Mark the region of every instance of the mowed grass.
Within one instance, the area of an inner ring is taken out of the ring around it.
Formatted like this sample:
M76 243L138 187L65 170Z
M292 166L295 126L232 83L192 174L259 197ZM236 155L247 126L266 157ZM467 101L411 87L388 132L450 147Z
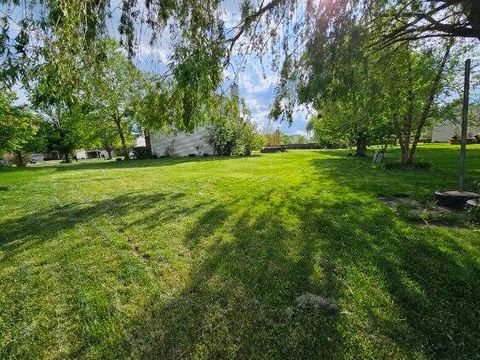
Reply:
M435 163L430 171L388 171L366 159L347 158L345 151L295 151L242 158L170 159L124 162L96 162L0 171L0 358L159 358L285 358L473 359L480 357L480 232L474 227L418 226L386 206L378 196L408 196L428 204L435 189L456 186L458 147L426 144L419 149L418 159ZM480 146L469 146L467 183L480 179ZM298 307L295 299L305 293L321 296L337 307ZM388 154L389 161L399 156L398 150Z

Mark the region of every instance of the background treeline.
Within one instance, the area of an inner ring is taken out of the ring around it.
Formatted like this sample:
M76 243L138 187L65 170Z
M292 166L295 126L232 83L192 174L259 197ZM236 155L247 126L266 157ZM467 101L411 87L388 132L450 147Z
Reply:
M302 104L312 108L316 114L310 126L323 141L355 144L358 155L364 155L367 145L395 137L401 145L403 162L413 162L417 145L424 128L456 107L454 101L460 88L461 62L470 45L477 45L480 38L480 6L478 0L407 0L385 1L357 0L320 1L272 0L259 2L251 0L236 2L238 17L233 25L225 22L226 1L166 1L156 0L111 2L102 0L40 1L0 0L0 76L2 91L2 151L14 153L25 151L31 142L30 132L45 133L45 146L63 153L67 162L72 149L102 142L102 148L119 148L128 159L129 133L164 129L172 126L181 131L187 131L216 117L222 108L225 69L232 67L240 72L247 56L271 54L272 68L280 72L280 81L271 113L272 118L292 121L296 106ZM159 40L169 40L168 70L162 77L143 74L132 64L140 45L145 43L143 25L153 46L159 46ZM22 86L30 99L31 109L12 106L12 88ZM120 40L112 44L112 33L106 24L117 18L113 37ZM20 134L13 140L8 136Z
M291 121L296 104L308 106L315 112L308 125L308 129L314 132L316 141L327 147L340 147L353 144L358 156L364 156L368 145L399 143L401 150L403 163L413 162L418 144L427 127L449 119L460 119L460 95L463 72L462 67L466 52L472 49L469 44L449 36L435 40L404 39L400 41L380 41L387 28L379 13L371 12L361 4L340 11L324 8L319 12L303 51L297 56L286 57L281 70L281 80L276 92L276 99L270 115L276 119L283 118ZM393 5L390 11L402 9ZM403 20L409 20L406 14Z

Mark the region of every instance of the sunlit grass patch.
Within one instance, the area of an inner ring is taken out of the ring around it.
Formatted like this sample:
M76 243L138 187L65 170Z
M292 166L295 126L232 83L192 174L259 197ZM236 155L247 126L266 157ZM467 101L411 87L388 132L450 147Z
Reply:
M0 193L0 358L37 356L51 358L187 358L192 357L215 358L476 358L480 344L480 232L460 214L455 214L463 223L457 226L419 226L420 221L435 219L430 207L434 189L456 186L456 149L443 145L421 146L418 160L432 162L430 171L389 171L367 159L348 158L345 151L295 151L244 158L168 159L125 162L96 162L0 171L0 185L9 189ZM467 179L470 184L480 177L480 147L470 147ZM421 205L424 212L408 206L391 208L382 198L403 198ZM399 156L390 151L387 160Z

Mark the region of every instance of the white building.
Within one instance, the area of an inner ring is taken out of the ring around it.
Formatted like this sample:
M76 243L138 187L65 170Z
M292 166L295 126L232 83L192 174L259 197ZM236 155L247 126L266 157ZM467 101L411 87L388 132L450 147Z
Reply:
M194 155L198 156L207 155L214 155L214 150L208 143L205 138L207 133L207 126L199 126L191 133L182 132L173 130L172 132L168 134L152 133L150 139L152 155L161 156L185 156ZM238 83L232 83L230 91L230 96L240 102L239 88Z
M75 153L77 159L85 159L104 158L108 158L108 152L105 150L93 149L95 150L86 150L82 149L80 150L76 150ZM112 156L114 155L112 150Z
M451 124L446 124L433 127L431 131L431 141L434 143L446 143L450 141L454 136L460 137L461 131L460 125L456 126ZM480 133L480 129L475 127L468 127L467 132L467 138L474 138L474 136Z
M191 154L199 156L206 154L210 155L214 155L214 149L205 141L206 127L202 126L195 129L192 133L178 132L173 132L169 134L152 133L151 138L152 154L158 156L187 156Z
M460 138L461 132L462 107L458 106L455 110L453 118L448 117L441 123L435 126L431 130L431 142L444 143L448 142L455 136ZM467 130L467 139L471 139L480 133L480 105L472 104L469 110L469 122Z
M38 153L34 153L30 155L32 161L38 162L39 161L43 161L45 157L45 154Z

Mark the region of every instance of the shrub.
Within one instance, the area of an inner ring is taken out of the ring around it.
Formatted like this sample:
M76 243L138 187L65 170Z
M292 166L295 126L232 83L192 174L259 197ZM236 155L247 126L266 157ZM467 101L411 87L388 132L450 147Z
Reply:
M4 155L4 159L7 165L15 165L18 167L23 167L27 166L27 165L31 159L30 156L24 153L18 153L14 154L8 154Z
M136 159L148 159L152 158L151 152L149 148L144 146L140 146L142 147L134 147L133 149L133 153Z
M236 153L241 155L250 156L253 150L257 150L262 147L264 142L263 138L257 131L256 126L252 123L248 121L245 121L240 124L239 129L239 134L236 149Z
M249 121L245 121L241 119L231 120L226 119L223 122L214 124L208 127L205 139L209 145L213 148L216 155L225 156L230 156L234 154L249 156L253 150L256 150L262 147L264 140L262 136L258 134L257 130L254 124Z
M432 164L427 162L415 162L409 163L395 162L385 163L385 169L390 170L428 170L431 168Z
M230 156L232 155L237 144L238 136L239 134L238 127L235 121L226 121L214 124L208 127L206 132L205 139L209 145L213 148L215 154L221 156Z

